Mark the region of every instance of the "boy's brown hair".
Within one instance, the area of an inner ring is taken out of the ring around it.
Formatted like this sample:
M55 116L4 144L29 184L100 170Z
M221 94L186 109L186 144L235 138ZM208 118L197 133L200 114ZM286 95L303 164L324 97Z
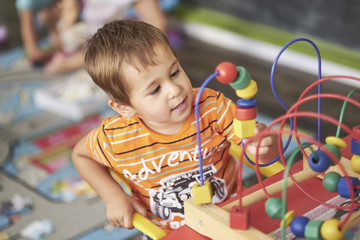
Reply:
M136 68L143 67L156 64L154 61L155 52L156 47L161 46L168 48L175 54L164 32L156 27L141 21L125 19L110 22L106 24L95 33L87 42L84 47L85 57L85 65L89 74L97 85L101 88L115 101L128 105L130 105L129 94L131 87L125 80L126 74L122 70L123 64L128 64Z

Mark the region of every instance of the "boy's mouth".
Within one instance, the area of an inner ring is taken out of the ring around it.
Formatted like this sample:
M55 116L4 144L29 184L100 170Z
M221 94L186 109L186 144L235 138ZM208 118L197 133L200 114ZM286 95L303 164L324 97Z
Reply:
M186 97L183 101L170 111L175 111L179 109L180 109L185 105L186 101L187 98Z

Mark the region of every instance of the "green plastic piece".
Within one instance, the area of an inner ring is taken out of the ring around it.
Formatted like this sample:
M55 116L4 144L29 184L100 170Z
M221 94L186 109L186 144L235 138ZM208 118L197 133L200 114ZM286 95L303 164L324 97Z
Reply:
M282 214L281 216L282 210L281 212L282 206L282 200L279 198L269 198L265 203L265 210L267 214L270 218L277 219L282 219Z
M313 220L309 220L305 227L305 238L308 240L323 240L320 230L323 223L322 221Z
M339 191L337 189L338 183L341 177L341 175L335 172L330 172L325 175L322 183L325 188L326 189L331 192L335 192Z
M235 90L240 90L245 88L249 85L251 78L250 74L249 73L245 68L241 66L238 66L236 67L238 71L238 76L236 80L228 84Z

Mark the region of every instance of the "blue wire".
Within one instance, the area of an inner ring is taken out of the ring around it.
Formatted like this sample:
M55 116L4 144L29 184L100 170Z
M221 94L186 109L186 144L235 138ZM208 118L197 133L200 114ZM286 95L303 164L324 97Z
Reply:
M273 63L270 76L272 92L277 100L283 107L286 111L290 110L282 100L281 100L276 91L274 85L274 75L277 64L280 57L283 52L292 44L299 41L304 41L310 43L314 48L316 52L318 60L318 80L322 79L321 78L321 60L320 53L315 43L310 40L306 38L298 38L292 40L285 45L280 51L275 59L274 63ZM200 180L202 185L204 184L203 173L203 168L201 148L201 142L199 116L199 103L201 95L203 91L209 82L215 77L219 75L219 72L215 72L206 79L201 86L197 94L195 102L195 111L196 123L197 137L199 156ZM280 156L278 156L270 162L263 164L259 164L259 167L263 167L268 166L274 163L279 160ZM244 152L244 156L249 163L255 166L255 163L251 160L249 158L244 150L244 144L241 139L241 145ZM292 134L290 134L288 139L283 149L283 153L286 151L291 142ZM319 117L318 122L318 139L320 142L320 123L321 121ZM318 113L322 112L321 111L321 101L318 97ZM293 118L289 118L291 132L293 129ZM318 94L322 93L321 92L321 84L318 84Z
M304 38L298 38L292 40L285 45L280 51L275 59L274 63L273 63L270 76L271 84L272 91L275 97L287 112L289 109L286 105L280 98L276 92L274 85L274 75L277 64L278 61L281 55L286 49L288 47L292 44L299 41L304 41L310 43L314 48L316 52L318 59L318 80L322 79L321 78L321 60L320 53L315 43L308 39ZM242 140L241 142L242 148L244 152L244 156L249 163L254 166L255 164L252 160L251 161L244 150L244 144ZM272 164L277 161L280 157L281 156L277 156L276 158L268 163L264 164L259 164L259 167L263 167L268 166ZM288 139L283 149L283 153L286 151L289 146L291 142L292 134L290 134ZM320 139L320 117L318 120L318 139ZM318 113L322 112L321 111L321 102L319 97L318 102ZM293 129L293 119L291 118L289 119L290 123L290 128L292 132ZM322 93L321 92L321 84L318 84L318 94Z
M321 60L320 53L315 43L310 40L306 38L297 38L287 43L281 50L277 56L272 66L270 78L271 82L271 86L274 96L287 112L289 109L282 100L281 100L276 92L274 85L274 75L277 63L281 55L285 50L288 47L292 44L299 41L304 41L309 43L312 45L316 52L318 60L318 80L322 79L321 78ZM290 135L284 149L286 150L288 146L290 143L292 137L292 133ZM320 117L318 120L318 141L320 138ZM322 112L321 111L321 102L319 97L318 102L318 113ZM293 129L293 118L290 118L290 126L291 132ZM318 84L318 94L322 93L321 92L321 84Z
M200 88L197 94L195 101L195 111L196 123L197 137L199 156L199 165L201 186L203 186L204 185L203 172L202 155L201 148L201 142L199 116L199 103L201 95L203 91L206 87L209 82L215 77L219 75L219 71L217 71L209 76L203 83Z

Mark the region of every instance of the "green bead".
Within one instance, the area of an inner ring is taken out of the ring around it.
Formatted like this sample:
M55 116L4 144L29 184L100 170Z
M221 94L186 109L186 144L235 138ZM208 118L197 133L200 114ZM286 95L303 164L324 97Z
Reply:
M267 214L270 218L277 219L282 219L282 214L281 216L282 210L281 212L282 206L282 200L279 198L272 198L274 197L270 198L265 202L265 210Z
M305 229L305 238L308 240L321 240L323 239L321 235L321 227L323 223L322 221L312 220L311 220L306 224Z
M236 80L228 84L235 90L240 90L245 88L249 85L251 78L250 74L249 73L245 68L241 66L237 66L238 76Z
M335 155L338 160L341 158L341 152L337 146L330 144L325 144L324 146Z
M331 192L335 192L339 191L337 189L338 183L341 177L341 175L335 172L328 172L324 177L323 181L322 181L324 188Z

